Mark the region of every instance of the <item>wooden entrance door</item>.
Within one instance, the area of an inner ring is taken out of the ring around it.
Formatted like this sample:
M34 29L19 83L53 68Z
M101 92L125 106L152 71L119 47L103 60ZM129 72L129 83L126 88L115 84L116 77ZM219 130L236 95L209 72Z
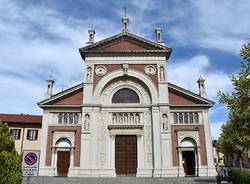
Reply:
M115 162L116 174L119 176L135 176L137 171L137 137L134 135L117 135L115 141Z
M57 175L60 176L67 176L69 167L70 165L70 152L68 151L58 151L57 154Z
M195 155L194 151L183 151L182 154L183 164L184 172L186 176L191 175L195 175Z

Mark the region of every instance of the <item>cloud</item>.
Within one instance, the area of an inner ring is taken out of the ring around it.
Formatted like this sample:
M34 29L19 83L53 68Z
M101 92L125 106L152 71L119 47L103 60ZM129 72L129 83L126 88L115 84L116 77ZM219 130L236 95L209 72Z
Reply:
M189 58L175 60L170 62L168 68L168 80L180 86L195 92L198 93L198 87L197 82L196 82L200 74L201 74L204 79L205 77L205 82L206 90L208 97L213 99L217 101L217 95L218 91L230 91L231 89L231 83L229 78L227 74L222 71L218 70L209 70L210 64L209 57L205 55L199 55Z
M216 123L211 123L210 125L211 129L212 139L218 139L221 133L221 126L226 122L214 122Z
M54 91L57 92L64 88L64 89L76 84L82 82L83 70L84 63L81 58L77 48L84 46L87 39L87 30L91 25L98 26L97 39L104 38L107 34L111 34L114 30L111 21L101 18L87 18L83 20L64 14L49 7L38 4L22 4L17 1L12 1L0 0L4 6L0 6L0 47L1 53L0 58L1 88L1 93L0 97L1 105L0 112L39 113L41 112L36 105L37 102L43 99L46 85L45 81L52 70L52 72L56 82Z
M219 50L226 51L233 54L238 54L242 44L248 41L250 37L249 28L250 30L250 23L246 17L250 17L250 1L239 0L237 3L233 0L223 0L219 1L213 0L187 1L178 0L174 1L169 0L153 1L143 1L138 0L130 2L134 7L133 12L130 11L132 28L138 33L148 36L152 36L154 27L159 26L163 27L165 37L167 43L174 47L180 46L181 47L193 47Z

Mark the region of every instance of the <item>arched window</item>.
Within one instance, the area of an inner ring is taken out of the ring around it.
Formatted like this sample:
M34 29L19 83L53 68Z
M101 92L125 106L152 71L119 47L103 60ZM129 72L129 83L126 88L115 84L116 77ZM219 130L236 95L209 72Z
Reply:
M69 116L69 124L73 124L73 113L70 113Z
M181 112L178 114L179 122L180 123L182 124L183 122L183 114Z
M69 140L66 138L60 138L60 139L56 141L56 145L57 147L66 148L70 148L71 146L71 144L70 140Z
M197 112L196 113L195 111L194 116L195 123L198 123L199 121L199 116Z
M193 138L187 137L188 138L184 138L181 143L181 147L193 147L197 146L196 142Z
M187 124L188 122L188 113L184 113L184 123Z
M138 103L140 102L139 97L136 92L132 90L127 88L124 88L119 90L113 95L112 99L112 103Z
M61 113L59 113L58 118L58 122L60 125L63 121L63 114Z
M177 124L178 122L178 114L176 113L174 113L174 123Z

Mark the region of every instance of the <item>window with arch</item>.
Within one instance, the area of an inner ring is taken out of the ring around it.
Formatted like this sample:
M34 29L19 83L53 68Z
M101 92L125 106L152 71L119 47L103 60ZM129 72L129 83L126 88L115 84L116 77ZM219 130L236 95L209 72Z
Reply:
M191 137L188 137L184 138L181 142L181 146L184 147L196 147L197 145L196 141L192 138Z
M140 101L139 97L137 93L131 89L127 88L123 88L119 90L113 95L112 99L112 103L140 103Z

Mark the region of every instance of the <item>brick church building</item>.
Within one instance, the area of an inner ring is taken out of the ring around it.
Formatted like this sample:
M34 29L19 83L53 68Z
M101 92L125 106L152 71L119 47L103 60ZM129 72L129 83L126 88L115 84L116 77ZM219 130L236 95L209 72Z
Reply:
M198 80L199 95L168 82L167 77L168 69L166 65L172 50L163 43L160 27L155 29L156 41L152 41L128 32L128 17L124 16L122 20L124 27L120 33L97 42L94 41L95 29L89 30L89 40L86 46L79 49L80 55L85 63L83 83L75 86L53 95L52 90L54 82L51 76L47 81L48 85L45 99L37 104L43 109L43 115L41 135L41 149L39 175L44 176L106 177L126 176L147 177L169 177L196 176L216 176L214 165L208 113L209 108L213 106L213 102L206 98L204 80L201 76Z

